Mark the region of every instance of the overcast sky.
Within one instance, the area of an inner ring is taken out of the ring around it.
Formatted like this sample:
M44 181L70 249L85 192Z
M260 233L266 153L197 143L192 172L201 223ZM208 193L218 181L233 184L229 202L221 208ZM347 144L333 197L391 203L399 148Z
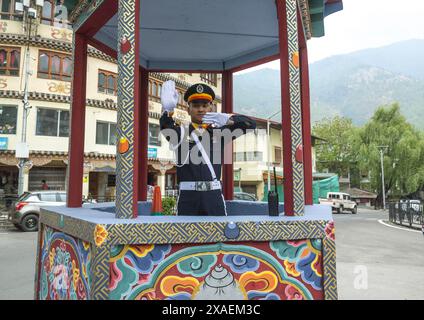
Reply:
M343 0L344 6L343 11L335 13L325 18L325 36L321 38L314 38L308 41L308 51L310 63L314 62L333 55L342 54L374 47L379 47L403 40L416 39L424 39L424 0ZM257 69L265 67L279 69L279 62L275 61L256 68Z

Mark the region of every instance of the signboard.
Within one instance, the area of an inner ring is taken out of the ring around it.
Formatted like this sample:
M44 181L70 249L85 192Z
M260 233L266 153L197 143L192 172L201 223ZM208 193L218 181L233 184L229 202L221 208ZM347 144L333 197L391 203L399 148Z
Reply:
M0 150L7 150L8 146L8 138L6 137L0 137Z
M241 171L239 168L239 170L235 170L234 173L234 181L240 181L240 177Z
M157 158L157 148L148 148L148 158Z

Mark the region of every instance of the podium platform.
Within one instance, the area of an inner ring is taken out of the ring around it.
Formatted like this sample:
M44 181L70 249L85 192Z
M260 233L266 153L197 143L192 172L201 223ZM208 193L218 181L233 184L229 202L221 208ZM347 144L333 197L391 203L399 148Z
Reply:
M276 217L266 215L266 203L250 203L242 201L227 201L228 217L150 216L150 202L139 202L139 217L135 219L116 219L114 215L115 205L111 203L88 205L81 208L58 207L42 209L37 254L35 298L40 300L77 299L131 300L148 299L193 299L236 300L272 299L276 300L297 299L337 299L335 260L334 226L330 207L317 205L305 207L305 215L288 217L283 215Z

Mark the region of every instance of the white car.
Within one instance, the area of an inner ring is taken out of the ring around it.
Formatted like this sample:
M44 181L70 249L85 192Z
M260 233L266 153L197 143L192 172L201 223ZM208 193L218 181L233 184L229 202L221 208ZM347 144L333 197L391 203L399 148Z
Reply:
M342 213L346 210L351 211L352 215L357 213L357 203L354 201L352 201L350 195L346 193L338 192L329 192L327 194L327 198L325 199L323 198L319 198L319 203L324 205L328 205L332 206L332 210L334 210L338 213Z

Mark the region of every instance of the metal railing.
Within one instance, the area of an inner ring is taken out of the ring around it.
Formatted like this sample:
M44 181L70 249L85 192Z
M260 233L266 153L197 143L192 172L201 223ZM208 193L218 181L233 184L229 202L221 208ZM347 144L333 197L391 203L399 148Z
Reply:
M405 226L414 227L419 227L421 228L424 224L424 215L423 206L424 208L423 202L417 202L415 199L414 201L408 200L402 200L399 202L390 202L388 206L389 208L389 218L390 222L391 222Z

